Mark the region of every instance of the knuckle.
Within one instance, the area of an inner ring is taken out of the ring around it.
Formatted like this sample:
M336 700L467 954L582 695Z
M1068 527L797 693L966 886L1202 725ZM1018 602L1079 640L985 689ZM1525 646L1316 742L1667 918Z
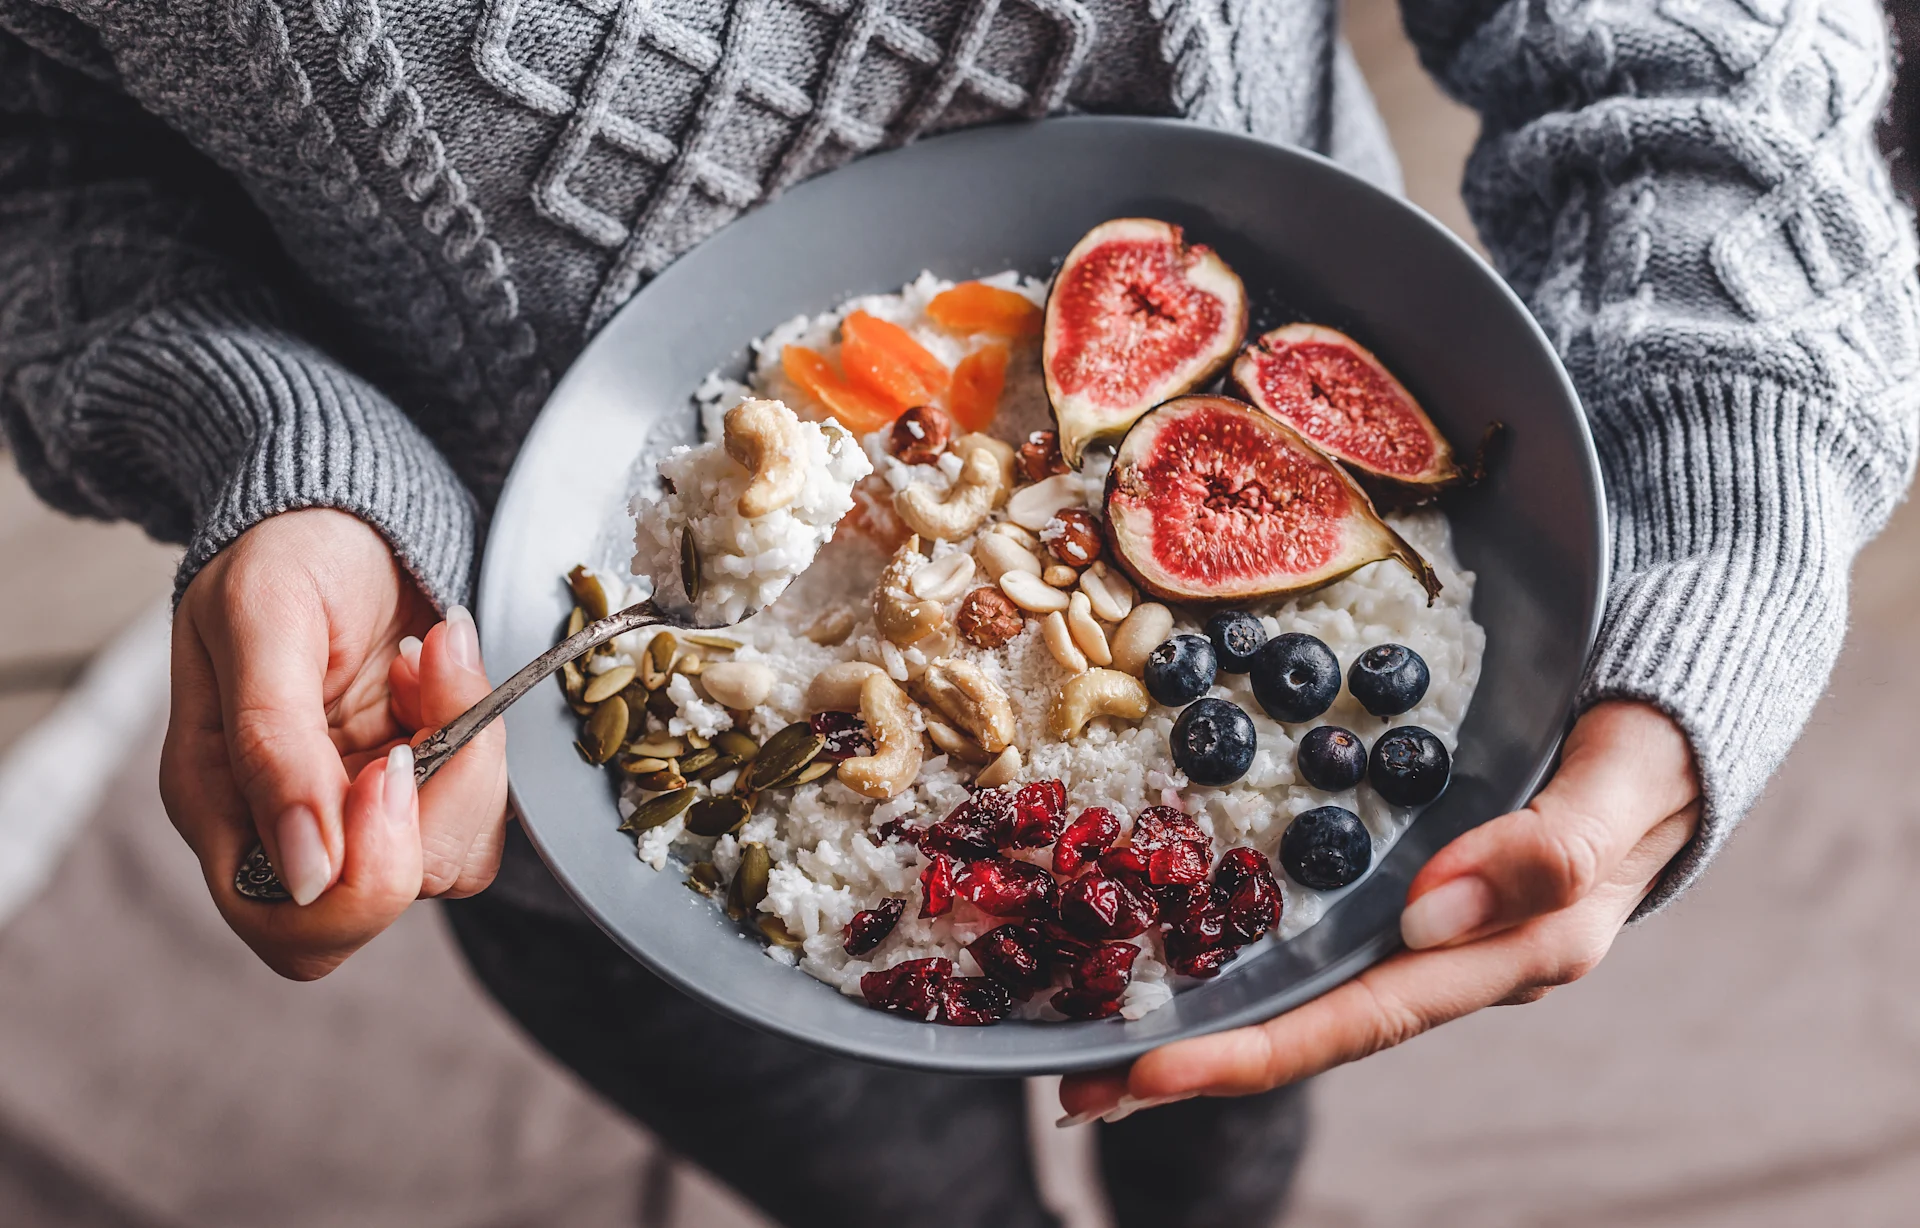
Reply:
M228 738L236 783L246 792L273 775L295 738L273 711L259 708L240 708L233 715Z
M1532 873L1539 903L1548 910L1555 911L1568 907L1587 897L1598 886L1603 870L1603 853L1598 839L1595 820L1582 813L1561 809L1544 815Z
M1362 1056L1398 1046L1429 1030L1433 1024L1423 1013L1395 995L1382 993L1364 976L1358 982L1368 994L1372 1008L1367 1014L1370 1024Z

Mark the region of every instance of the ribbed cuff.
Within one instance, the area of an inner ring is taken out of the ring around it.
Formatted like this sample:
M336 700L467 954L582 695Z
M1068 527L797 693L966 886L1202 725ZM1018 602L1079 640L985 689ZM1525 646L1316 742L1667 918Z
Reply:
M168 526L153 524L153 507L177 509L188 544L177 578L176 597L211 557L251 526L275 513L324 506L351 513L381 532L430 599L440 608L467 599L477 534L474 501L428 439L383 395L323 353L266 322L242 300L223 298L154 310L93 346L75 374L73 446L97 453L85 471L116 474L115 490L97 492L103 503L123 505L163 536Z
M1693 743L1703 795L1700 827L1635 915L1644 916L1666 905L1700 875L1784 758L1826 686L1846 628L1848 570L1855 551L1884 522L1912 464L1912 423L1885 439L1865 440L1837 425L1844 419L1819 397L1778 382L1729 374L1666 371L1647 375L1593 409L1594 428L1613 518L1614 569L1607 614L1579 702L1581 710L1608 698L1645 701L1671 715Z

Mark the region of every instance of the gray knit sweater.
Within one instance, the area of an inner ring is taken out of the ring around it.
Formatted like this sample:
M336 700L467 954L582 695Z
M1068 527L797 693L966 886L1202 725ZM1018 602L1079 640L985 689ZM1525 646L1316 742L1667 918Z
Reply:
M304 505L343 507L378 526L436 601L465 597L481 519L552 382L602 322L654 274L718 226L788 185L866 151L963 124L1078 110L1178 115L1324 151L1388 185L1396 174L1378 122L1338 34L1330 0L0 0L0 417L22 469L44 498L71 513L132 519L187 548L180 581L261 517ZM1485 244L1565 357L1592 419L1613 508L1614 584L1583 699L1641 697L1675 715L1697 747L1708 804L1703 831L1659 889L1663 901L1697 875L1783 756L1824 685L1844 630L1849 561L1901 495L1913 462L1920 315L1908 218L1894 202L1870 138L1890 72L1881 14L1872 0L1404 0L1406 23L1432 73L1484 118L1464 189Z

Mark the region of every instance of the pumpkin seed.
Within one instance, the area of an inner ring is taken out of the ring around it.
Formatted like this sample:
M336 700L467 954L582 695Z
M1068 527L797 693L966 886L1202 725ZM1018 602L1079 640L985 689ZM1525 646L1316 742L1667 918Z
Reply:
M584 627L587 620L584 609L576 604L570 613L566 628L566 637L570 638L580 632Z
M682 632L681 636L689 643L709 649L724 651L733 651L742 646L741 642L725 636L706 632Z
M678 704L668 696L663 688L649 691L645 706L648 712L664 721L672 719L678 714Z
M738 793L757 792L774 786L785 778L798 772L816 758L824 747L825 741L807 722L793 722L770 737L743 773L735 788Z
M688 867L686 885L691 889L705 896L711 896L721 885L723 880L717 868L712 862L700 861Z
M647 757L635 757L630 754L620 759L620 768L629 775L644 775L668 770L672 765L669 760Z
M584 762L590 765L595 763L591 753L587 748L582 741L576 739L573 743L574 748Z
M687 816L686 831L699 836L716 837L738 829L751 815L751 806L741 798L729 795L703 798L692 807Z
M798 774L791 779L790 784L795 787L809 783L820 778L833 771L837 765L834 761L817 759L810 763Z
M726 910L729 916L736 920L741 920L752 914L766 897L771 863L765 847L757 843L749 843L743 846L740 864L729 887Z
M641 685L646 691L655 691L661 689L669 676L655 667L650 653L643 653L638 664L638 678Z
M697 790L691 787L682 787L641 802L620 828L620 831L638 834L663 825L684 813L695 801Z
M709 748L694 751L681 759L679 766L683 774L690 774L701 769L719 758L720 752Z
M580 700L585 686L585 676L577 662L569 660L563 664L560 675L564 692L570 700L576 701Z
M690 729L684 736L689 746L696 750L708 749L710 743L709 739Z
M618 750L626 735L629 713L625 701L616 694L600 703L588 720L585 741L594 754L592 762L599 764L607 762Z
M779 918L771 915L765 915L756 920L756 928L774 945L790 950L799 950L803 945L802 940L791 933Z
M743 762L736 756L722 754L712 751L706 751L701 754L713 753L717 757L698 768L688 768L683 765L682 772L691 781L703 781L712 780L740 767Z
M677 790L684 787L687 783L684 777L674 768L670 767L656 772L635 776L635 783L645 790L659 792Z
M594 707L581 701L573 699L568 699L567 704L578 717L585 718L591 716Z
M607 616L610 610L608 597L599 580L583 566L577 564L568 574L568 583L579 605L589 618L596 621Z
M635 744L629 748L629 753L638 756L666 759L678 758L686 753L686 745L678 739L669 737L659 737Z
M751 762L759 753L761 747L751 737L736 730L726 730L716 735L712 741L712 745L720 749L723 753L736 757L743 763Z
M594 676L586 682L581 698L587 703L596 704L622 691L634 678L637 672L632 665L616 667Z
M675 635L670 631L660 631L649 641L648 654L656 671L662 674L669 673L678 648Z
M701 563L691 528L683 528L680 544L680 569L683 588L689 602L698 603L701 586Z

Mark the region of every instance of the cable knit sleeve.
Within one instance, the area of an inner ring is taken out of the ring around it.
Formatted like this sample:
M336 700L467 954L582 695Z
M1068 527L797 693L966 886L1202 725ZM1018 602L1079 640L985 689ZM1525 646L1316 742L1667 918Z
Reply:
M1891 72L1882 14L1872 0L1404 0L1405 21L1432 73L1484 119L1463 190L1484 242L1558 347L1584 399L1604 471L1612 520L1613 572L1606 619L1581 697L1584 706L1612 697L1648 700L1673 716L1693 740L1704 788L1704 822L1642 910L1661 907L1698 876L1779 765L1824 689L1845 629L1849 563L1900 498L1914 466L1920 315L1910 217L1894 198L1872 136Z
M213 168L112 89L111 69L68 55L59 63L0 30L0 421L22 471L41 497L71 514L134 520L156 537L187 543L179 589L218 551L251 525L281 511L322 505L352 512L380 530L432 598L442 604L465 599L474 547L475 513L471 497L433 446L388 398L295 331L276 285L285 284L273 245L249 206Z

